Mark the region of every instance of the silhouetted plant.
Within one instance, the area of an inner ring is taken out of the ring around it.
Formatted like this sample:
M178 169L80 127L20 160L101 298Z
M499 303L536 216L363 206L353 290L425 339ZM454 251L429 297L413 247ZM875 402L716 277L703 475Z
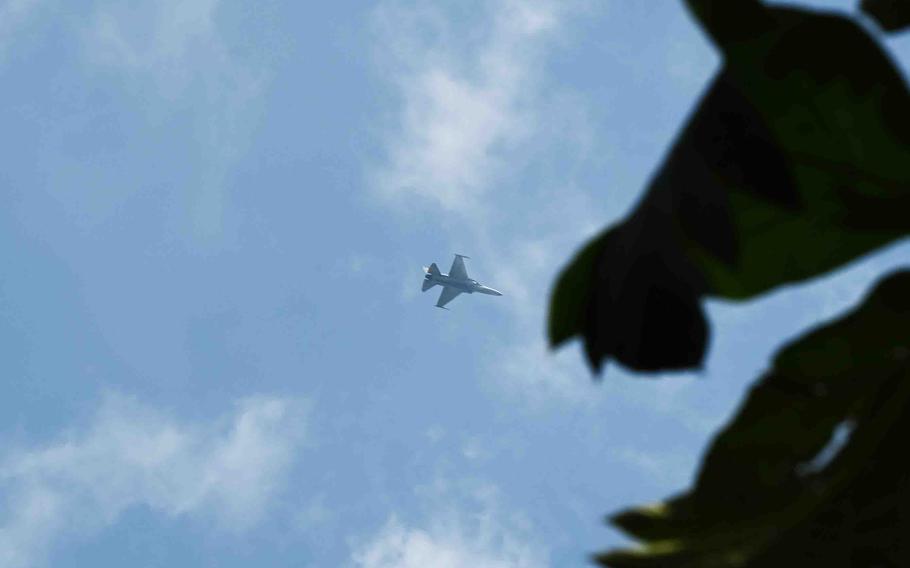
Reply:
M876 40L846 16L794 8L769 7L756 0L686 0L691 11L723 54L723 65L630 217L589 242L558 278L550 308L549 335L552 346L581 335L591 368L598 372L610 357L636 372L699 367L708 344L709 327L700 302L706 296L746 300L780 285L816 277L910 233L910 93L903 78ZM614 552L598 557L607 566L910 566L910 468L903 457L910 421L910 272L898 272L883 280L855 312L796 341L776 356L774 369L758 381L737 417L717 438L705 459L693 490L659 505L613 516L613 523L644 542L640 550ZM910 27L910 0L864 0L861 7L887 31ZM848 441L830 462L813 461L839 427L850 429Z

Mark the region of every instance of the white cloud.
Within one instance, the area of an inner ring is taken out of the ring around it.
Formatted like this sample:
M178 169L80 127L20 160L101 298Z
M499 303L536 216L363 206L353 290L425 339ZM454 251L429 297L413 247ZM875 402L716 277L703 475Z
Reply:
M373 181L380 194L405 201L415 197L426 200L448 211L471 211L476 208L503 165L507 155L536 130L542 50L560 24L562 12L557 3L541 0L501 0L494 4L491 12L483 12L471 30L483 30L479 38L468 32L457 42L458 33L445 14L427 9L419 10L386 3L377 13L376 20L381 48L392 60L388 70L400 93L402 106L396 125L386 137L387 163L373 173ZM476 39L480 47L472 48Z
M420 526L406 525L395 515L391 516L377 534L357 548L352 555L352 564L359 568L423 568L430 566L438 568L542 568L549 565L547 554L533 537L526 521L516 515L504 515L494 504L495 491L473 495L474 499L460 499L459 502L475 502L475 507L469 510L450 507L440 507Z
M0 464L0 488L4 512L0 526L0 565L9 568L27 567L41 562L48 549L64 538L86 538L112 524L130 507L143 506L166 516L209 515L224 529L238 531L249 528L262 518L271 500L280 491L304 434L304 408L301 402L275 398L251 398L238 403L233 415L209 426L185 425L128 397L108 396L89 426L84 431L67 435L51 445L10 454Z
M197 187L191 188L191 206L195 235L206 241L221 234L226 206L224 188L231 165L241 153L259 108L257 103L265 84L265 72L241 61L231 54L225 38L215 22L220 0L156 0L140 4L106 4L97 8L83 32L87 57L92 63L120 74L141 101L155 114L171 112L174 107L192 108L194 135L205 163L199 174Z

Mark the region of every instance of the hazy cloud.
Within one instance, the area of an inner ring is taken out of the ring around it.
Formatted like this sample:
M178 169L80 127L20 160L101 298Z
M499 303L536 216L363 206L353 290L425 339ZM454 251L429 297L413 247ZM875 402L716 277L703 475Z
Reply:
M490 258L503 258L507 260L484 267L484 278L504 293L499 304L509 312L513 325L513 332L508 335L508 341L499 346L488 358L486 383L495 385L511 398L518 398L532 407L561 403L591 405L601 400L601 390L591 383L588 370L580 353L574 348L563 348L557 353L549 349L545 333L550 288L563 264L574 252L574 243L581 242L593 232L592 212L597 207L585 206L581 200L563 217L576 219L578 223L572 228L547 226L547 231L538 230L535 235L526 235L526 240L517 239L496 250L491 243L489 249L478 253Z
M115 523L126 508L143 506L167 516L210 514L220 527L230 530L244 530L260 520L273 496L279 492L305 433L305 406L299 401L274 398L251 398L238 403L232 415L209 425L187 425L127 397L108 396L86 429L66 435L48 446L11 453L0 464L0 492L4 511L0 527L0 565L9 568L32 566L61 538L86 537Z
M193 110L195 136L205 163L198 175L198 185L190 190L195 235L204 240L220 236L226 202L224 187L231 164L242 151L259 107L256 103L264 88L266 76L262 71L233 57L215 19L221 0L157 0L140 4L101 4L91 17L83 35L88 59L97 65L121 74L145 104L167 110L175 105Z
M0 2L0 63L2 63L7 49L17 33L28 21L35 11L40 5L43 0L6 0Z

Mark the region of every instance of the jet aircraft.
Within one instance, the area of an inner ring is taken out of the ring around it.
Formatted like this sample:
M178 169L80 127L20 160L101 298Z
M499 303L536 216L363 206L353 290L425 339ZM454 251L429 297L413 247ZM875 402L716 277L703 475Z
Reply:
M502 293L492 288L482 285L475 280L469 278L464 263L464 259L470 258L456 253L452 265L448 274L442 274L434 262L428 267L424 267L425 275L422 288L424 292L439 284L443 288L435 307L449 309L443 307L460 294L465 293L471 294L475 292L502 297Z

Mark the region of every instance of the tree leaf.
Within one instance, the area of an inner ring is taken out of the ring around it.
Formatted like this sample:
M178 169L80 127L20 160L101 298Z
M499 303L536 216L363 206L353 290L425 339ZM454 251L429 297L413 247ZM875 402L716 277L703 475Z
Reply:
M910 93L901 75L879 45L857 24L843 16L788 8L767 8L753 0L689 0L689 5L724 51L725 63L654 176L642 200L628 218L591 241L560 276L551 301L549 333L552 346L578 335L583 336L589 363L596 372L611 357L632 370L649 371L698 367L708 344L708 326L700 304L704 295L744 300L784 284L806 280L833 269L910 233Z
M862 0L861 5L861 9L872 18L885 30L891 32L898 31L902 31L910 26L910 1L906 0Z
M597 558L604 566L703 566L722 567L795 566L910 566L910 467L906 459L906 438L910 425L910 270L903 270L882 279L859 307L845 316L794 341L779 352L770 371L759 380L730 424L716 437L704 459L693 489L663 504L625 511L613 517L612 523L644 543L640 549L612 551ZM848 437L840 447L830 445L836 431L847 424Z

